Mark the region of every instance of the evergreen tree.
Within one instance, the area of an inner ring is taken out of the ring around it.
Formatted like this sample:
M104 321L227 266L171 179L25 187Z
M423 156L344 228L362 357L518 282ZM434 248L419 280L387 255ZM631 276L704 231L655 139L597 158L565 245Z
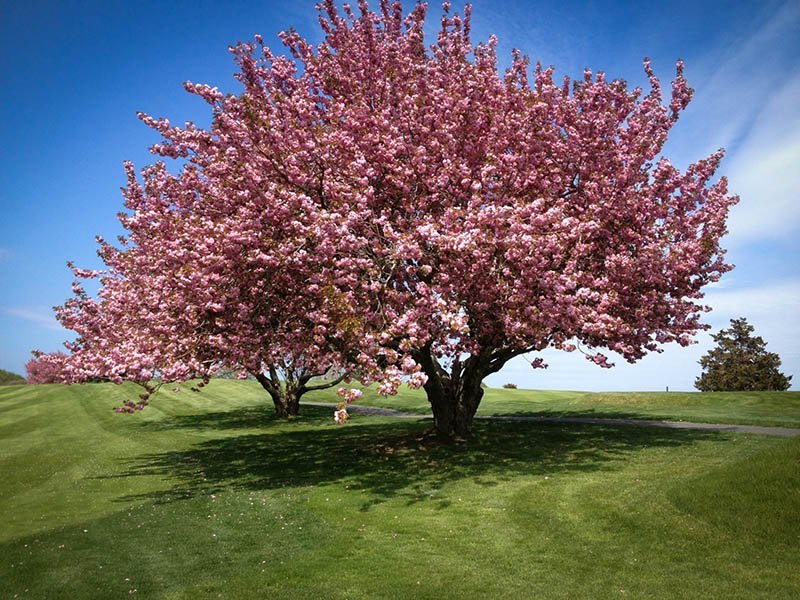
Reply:
M777 353L766 352L766 342L759 336L754 336L754 327L742 318L731 320L731 327L711 336L718 345L701 358L699 362L704 372L695 380L695 387L701 391L786 391L790 386L791 376L786 376L778 370L782 363Z

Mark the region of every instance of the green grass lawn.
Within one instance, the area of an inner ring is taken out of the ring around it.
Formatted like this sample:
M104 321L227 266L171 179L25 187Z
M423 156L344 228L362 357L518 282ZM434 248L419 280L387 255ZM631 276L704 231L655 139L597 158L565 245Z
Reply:
M276 422L267 397L253 382L215 381L199 394L161 390L142 414L118 415L110 409L138 392L104 383L81 386L13 386L0 388L0 598L410 598L798 598L800 587L800 440L731 433L597 425L480 421L470 441L452 445L437 444L429 434L430 422L354 415L346 426L334 426L328 409L304 407L300 419ZM487 410L512 413L540 392L487 391ZM565 406L577 396L553 392L550 399ZM638 415L652 409L642 394Z
M490 388L485 390L485 394L478 411L479 415L561 416L602 417L677 420L712 423L721 423L792 427L800 427L800 392L726 392L704 393L670 392L629 392L597 393L573 391L550 391ZM397 396L385 398L380 396L371 388L362 388L364 392L358 404L384 407L430 415L430 409L423 391L402 387ZM329 390L309 394L306 398L320 401L334 401Z

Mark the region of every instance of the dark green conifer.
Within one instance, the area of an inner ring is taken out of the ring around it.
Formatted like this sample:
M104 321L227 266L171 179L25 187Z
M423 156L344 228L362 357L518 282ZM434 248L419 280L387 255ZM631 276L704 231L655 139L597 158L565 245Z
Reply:
M777 353L766 352L766 342L759 336L754 336L754 327L742 318L731 320L731 327L711 336L718 345L700 359L699 363L703 369L703 373L697 378L694 385L699 391L786 391L790 386L791 376L786 376L778 370L782 363Z

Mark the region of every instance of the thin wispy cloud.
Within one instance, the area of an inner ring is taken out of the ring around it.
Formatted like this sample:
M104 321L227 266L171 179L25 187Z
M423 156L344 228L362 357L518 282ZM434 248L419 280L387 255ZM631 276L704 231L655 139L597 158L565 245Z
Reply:
M771 283L753 288L741 288L737 289L715 288L709 290L704 301L710 305L714 311L711 315L718 315L734 317L751 315L766 316L778 313L782 315L800 312L800 281L792 280ZM789 323L783 323L784 326L800 328L800 319L796 319Z
M733 209L729 223L732 239L741 241L764 237L784 237L800 228L800 205L796 197L800 182L800 171L797 167L800 162L800 110L797 103L800 98L800 69L773 96L756 119L752 131L734 153L726 169L729 176L731 189L741 196L742 202Z
M11 317L24 320L44 328L54 330L63 330L62 327L55 318L52 310L44 307L1 307L0 312Z
M696 91L693 107L701 112L707 126L697 133L707 136L708 149L713 150L720 146L731 147L747 133L759 111L786 79L786 65L796 66L796 60L790 49L790 43L796 34L800 18L800 4L788 1L760 25L756 24L748 37L740 39L730 39L727 46L719 47L716 52L706 56L705 64L696 65L693 71L698 73L699 77L694 84Z
M800 288L800 280L790 280L747 289L713 290L707 294L706 301L714 309L708 320L716 329L729 326L728 320L744 316L756 329L756 333L761 336L768 342L770 350L776 352L782 357L787 372L800 372Z
M794 192L800 184L800 171L795 166L800 159L800 72L791 42L800 30L800 4L787 1L746 38L730 41L730 45L707 57L707 63L694 69L700 76L690 80L696 88L695 97L679 127L679 139L669 147L684 162L706 155L720 147L727 148L727 157L720 172L728 176L731 191L741 196L742 202L733 209L729 224L731 233L729 244L785 236L800 228L800 206L794 199Z

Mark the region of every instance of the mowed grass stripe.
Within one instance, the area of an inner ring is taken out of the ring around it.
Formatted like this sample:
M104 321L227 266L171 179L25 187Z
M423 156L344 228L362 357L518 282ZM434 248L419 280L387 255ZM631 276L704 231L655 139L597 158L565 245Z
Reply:
M7 435L19 423L28 423L23 433L0 437L0 515L14 515L0 524L0 597L63 598L264 598L602 598L611 597L686 598L793 598L799 594L800 440L727 433L665 430L603 425L479 422L469 443L441 446L428 435L430 423L355 415L345 427L333 426L329 409L303 409L303 416L287 423L273 420L268 398L249 382L212 382L201 394L158 392L150 409L132 416L114 414L110 409L136 390L102 384L65 388L47 386L0 392L0 407L25 395L26 405L0 413L0 426ZM44 457L58 448L56 473Z

